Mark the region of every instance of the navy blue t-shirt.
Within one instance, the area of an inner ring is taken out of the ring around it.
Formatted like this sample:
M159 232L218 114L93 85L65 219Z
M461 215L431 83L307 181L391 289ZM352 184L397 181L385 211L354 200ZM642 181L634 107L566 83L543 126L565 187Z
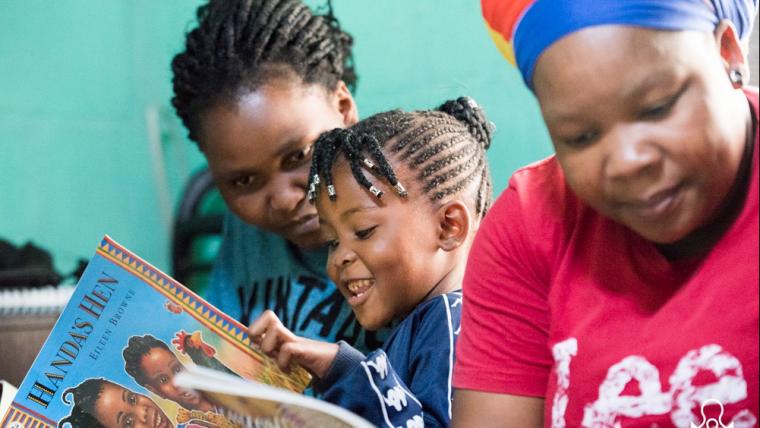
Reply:
M390 427L446 427L450 425L452 407L452 389L451 380L455 359L455 346L460 330L462 299L461 290L428 299L416 307L393 331L383 347L366 355L342 342L336 357L324 378L317 380L314 386L324 399L356 413L377 426Z

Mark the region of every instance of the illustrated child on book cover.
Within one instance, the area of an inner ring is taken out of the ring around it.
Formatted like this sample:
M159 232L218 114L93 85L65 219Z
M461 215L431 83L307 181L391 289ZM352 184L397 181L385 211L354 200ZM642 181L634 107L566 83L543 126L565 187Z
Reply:
M68 426L72 428L140 428L144 427L157 428L210 428L218 425L201 422L190 422L186 424L175 425L158 405L145 395L137 393L119 384L103 378L89 378L77 386L69 389L63 395L63 399L66 404L73 404L70 415L60 421L57 427L62 428Z
M173 383L174 375L185 370L185 366L170 349L167 344L151 335L147 334L142 336L131 336L127 346L123 351L125 370L136 382L161 398L173 401L186 409L191 410L211 411L215 406L197 391L175 387ZM228 368L227 373L232 373Z

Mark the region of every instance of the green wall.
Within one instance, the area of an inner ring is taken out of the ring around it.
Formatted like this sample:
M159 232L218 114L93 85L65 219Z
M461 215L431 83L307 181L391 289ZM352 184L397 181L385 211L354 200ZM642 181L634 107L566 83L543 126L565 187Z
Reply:
M0 204L0 236L19 244L29 240L52 250L59 270L70 271L78 257L90 258L102 234L108 234L160 268L168 270L169 220L185 178L204 161L187 139L170 106L170 59L180 48L199 1L163 0L6 0L0 2ZM362 117L391 108L428 108L461 94L473 95L484 107L498 127L490 155L496 190L500 193L515 168L550 154L550 145L534 99L522 85L518 74L500 55L485 32L477 0L333 0L337 16L355 39L355 57L360 78L357 99ZM307 3L317 6L323 2L311 0Z

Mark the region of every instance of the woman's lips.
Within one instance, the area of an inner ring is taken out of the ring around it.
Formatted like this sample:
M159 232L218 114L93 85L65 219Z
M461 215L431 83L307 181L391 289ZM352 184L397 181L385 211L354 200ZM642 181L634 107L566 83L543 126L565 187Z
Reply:
M670 213L680 200L681 191L683 186L679 184L657 192L646 198L623 204L628 210L633 212L636 216L650 221L659 219Z
M319 220L317 214L309 214L311 215L304 216L293 222L287 227L291 235L306 235L314 232L319 230Z

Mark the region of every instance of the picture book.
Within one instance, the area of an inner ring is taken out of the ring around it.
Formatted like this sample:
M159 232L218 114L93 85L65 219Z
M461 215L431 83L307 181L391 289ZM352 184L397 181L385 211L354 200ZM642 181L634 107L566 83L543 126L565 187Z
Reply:
M227 374L198 366L189 369L175 377L175 384L185 388L200 391L212 401L235 416L235 420L245 420L245 427L327 428L371 428L372 424L352 412L330 403L282 389L256 382L243 380Z
M228 427L244 426L240 421L230 420L219 407L198 391L174 386L173 377L191 367L200 366L223 372L234 378L256 381L298 393L302 392L310 381L310 374L300 367L292 367L288 374L280 371L275 362L254 348L245 327L219 311L186 288L106 236L102 241L28 373L20 385L7 413L0 415L0 428L91 427L129 427L150 426L155 428Z

